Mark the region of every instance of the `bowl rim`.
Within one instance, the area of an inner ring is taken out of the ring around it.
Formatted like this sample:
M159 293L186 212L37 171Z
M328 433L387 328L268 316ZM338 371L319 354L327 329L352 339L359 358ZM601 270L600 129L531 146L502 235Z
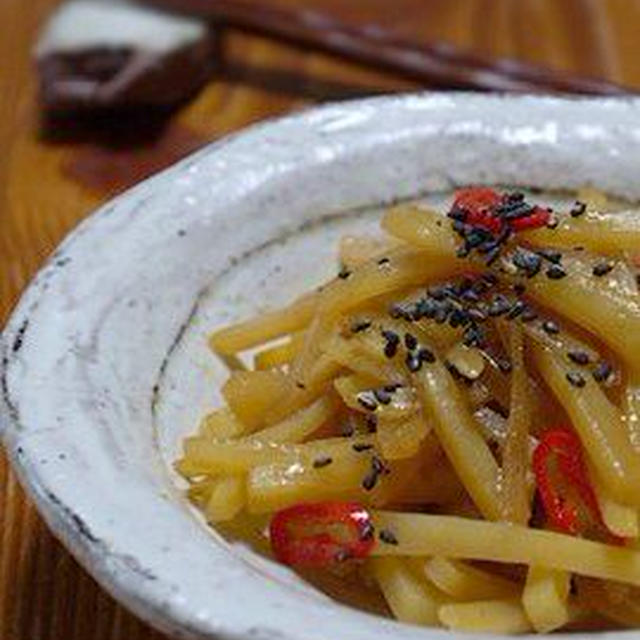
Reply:
M369 98L306 108L293 114L268 119L216 141L104 204L77 225L65 238L51 257L46 261L22 295L0 335L0 432L5 448L21 483L35 503L48 526L86 570L113 596L143 619L163 631L180 637L197 638L211 637L226 640L248 640L247 632L226 628L222 619L216 633L204 634L200 628L172 612L168 612L146 592L136 563L116 559L117 565L106 564L96 554L96 547L86 543L91 541L91 525L79 517L73 506L57 500L55 489L44 481L33 461L26 458L20 446L19 435L23 428L14 404L14 392L8 382L7 373L15 359L12 352L24 331L24 319L38 299L47 295L42 283L51 271L59 267L57 262L60 255L76 248L84 236L90 235L103 219L117 211L118 205L135 197L156 192L166 183L206 157L222 152L237 141L249 135L267 138L276 129L286 125L309 128L315 126L313 121L338 110L342 113L357 113L363 109L379 110L391 105L408 108L412 101L451 99L455 108L458 101L472 102L482 108L498 108L506 103L515 104L558 106L569 103L596 105L600 108L615 107L625 104L635 111L640 110L640 98L547 97L480 95L464 92L422 92ZM269 640L290 639L277 628L252 637ZM428 631L423 637L455 637L446 632ZM615 632L616 639L625 636L626 632ZM371 617L366 614L358 613L361 618ZM601 634L611 637L615 634Z

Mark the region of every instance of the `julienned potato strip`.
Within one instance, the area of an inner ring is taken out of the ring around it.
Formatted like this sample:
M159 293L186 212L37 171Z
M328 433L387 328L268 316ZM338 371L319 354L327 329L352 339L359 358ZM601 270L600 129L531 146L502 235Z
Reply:
M227 362L237 363L222 391L227 406L204 417L197 436L184 440L184 456L175 467L190 483L188 495L210 523L268 553L264 532L269 514L306 502L355 502L371 515L376 541L370 558L338 568L341 577L346 571L368 591L372 576L393 615L401 621L475 632L515 633L589 627L589 616L596 614L627 626L639 626L640 554L638 543L640 494L640 309L635 260L640 253L640 216L632 210L612 214L602 194L592 194L577 216L561 215L555 228L517 229L494 256L462 249L461 230L449 219L415 204L393 207L381 219L388 236L351 238L341 243L339 276L289 305L214 333L209 346ZM573 427L581 440L585 462L601 514L600 533L584 532L589 539L552 531L532 506L535 484L530 457L547 428L557 428L557 421ZM466 282L464 301L485 300L476 309L484 319L484 345L469 330L469 318L453 321L451 309L442 317L419 304L450 299L442 284ZM523 244L529 252L547 250L531 278L513 266ZM488 299L496 294L512 296L507 308L492 314ZM252 371L240 368L240 353L255 348ZM486 211L477 210L474 224L488 215L493 192L484 189ZM525 198L515 193L507 207L519 208ZM513 290L527 304L514 305ZM535 208L539 221L549 215Z
M535 529L499 522L493 522L448 516L387 512L378 512L373 515L376 528L393 531L398 544L378 544L373 555L414 556L443 556L462 559L481 560L549 567L591 577L600 578L640 586L640 551L601 543L541 529Z

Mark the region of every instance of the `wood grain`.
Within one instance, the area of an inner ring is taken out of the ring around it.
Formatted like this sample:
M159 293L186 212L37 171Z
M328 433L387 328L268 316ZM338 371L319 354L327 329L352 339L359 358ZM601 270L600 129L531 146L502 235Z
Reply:
M96 136L54 130L54 142L42 138L29 53L39 25L56 3L51 0L0 0L2 70L0 76L0 322L4 323L21 290L64 234L111 193L126 187L132 176L121 168L129 161L141 171L152 170L192 148L194 142L214 139L260 119L284 113L314 101L414 88L410 83L326 57L308 55L254 38L231 36L225 43L226 68L197 98L176 113L173 125L189 132L187 138L172 139L161 129L131 150L125 146L96 150ZM398 0L392 3L387 0L270 0L277 4L306 6L338 13L349 20L375 20L395 27L401 34L448 41L484 53L512 56L565 69L600 75L610 80L640 87L640 40L636 37L640 16L640 0ZM0 638L7 640L153 640L162 638L118 606L86 575L45 528L3 458L0 462ZM111 178L105 182L87 180L82 170L92 163Z

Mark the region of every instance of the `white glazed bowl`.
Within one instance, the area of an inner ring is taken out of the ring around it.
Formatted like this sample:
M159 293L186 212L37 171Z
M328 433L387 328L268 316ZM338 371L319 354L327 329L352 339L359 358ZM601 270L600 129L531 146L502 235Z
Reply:
M28 288L2 335L0 423L6 448L21 478L52 530L106 589L145 620L179 637L239 640L422 640L452 637L448 632L401 625L335 604L283 568L211 533L186 503L170 467L182 436L189 432L204 409L215 403L225 369L206 351L205 334L213 326L286 301L333 270L334 239L344 230L372 224L366 213L394 200L448 190L467 183L497 183L545 188L574 188L590 182L612 193L634 199L640 197L640 102L633 100L581 100L440 93L381 98L327 106L261 125L211 146L108 203L70 235Z

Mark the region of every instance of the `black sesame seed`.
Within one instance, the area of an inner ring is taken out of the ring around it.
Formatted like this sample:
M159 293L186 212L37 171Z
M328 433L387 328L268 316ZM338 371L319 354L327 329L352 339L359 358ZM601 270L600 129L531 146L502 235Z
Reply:
M341 434L344 437L351 437L355 434L355 430L352 424L348 422L347 423L343 423L340 428Z
M346 268L342 268L339 272L338 274L338 278L342 279L346 279L350 277L351 275L351 271Z
M514 292L519 296L524 294L526 290L525 284L521 283L516 283L513 287Z
M508 298L501 294L497 294L493 298L489 307L488 308L488 315L492 317L496 317L502 315L511 309L511 304Z
M530 308L526 308L523 312L521 316L521 320L524 322L530 322L536 319L538 316L536 312Z
M567 372L566 377L567 381L573 386L577 388L581 388L585 386L586 382L585 378L581 374L577 372Z
M475 307L467 310L467 314L472 321L478 322L482 322L486 320L487 316L485 312L479 307Z
M453 207L447 215L450 218L457 221L463 221L466 219L467 215L466 211L457 207Z
M420 361L424 363L432 363L436 361L436 358L433 352L428 349L424 347L418 350L417 356Z
M380 541L386 544L393 545L399 545L397 538L389 529L383 529L378 533Z
M384 386L384 390L390 393L394 393L395 392L399 389L403 387L403 384L399 383L392 383Z
M444 286L439 286L435 287L429 287L427 291L427 295L432 298L438 301L444 301L448 296L448 289Z
M351 326L351 333L359 333L368 330L372 325L371 321L365 320L361 320L363 321L358 321L354 322Z
M379 259L377 263L380 267L381 266L391 263L390 262L389 258L385 257L384 257L380 259Z
M601 277L611 272L615 265L608 261L601 261L594 266L592 271L593 275L597 277Z
M454 309L450 315L449 319L449 323L452 328L456 328L460 326L464 326L469 323L469 318L465 310L461 309Z
M366 451L373 449L373 445L368 443L355 443L351 446L353 450L358 453Z
M371 460L372 470L379 474L388 474L389 470L387 466L381 458L376 455L373 455Z
M384 355L388 358L392 358L396 355L398 348L398 344L396 343L389 342L385 344L384 349Z
M583 351L570 351L567 355L570 360L576 364L584 366L590 363L590 359L589 354Z
M441 303L438 307L434 316L435 321L439 324L443 324L447 319L452 309L451 305L446 301L445 303Z
M479 346L483 344L485 339L484 333L480 327L476 326L470 326L465 332L463 338L463 344L468 347L475 346Z
M470 288L462 293L461 297L465 302L469 302L474 303L479 301L480 297L478 293L474 290Z
M368 433L376 433L377 431L378 421L376 416L372 414L368 414L365 418L365 422L367 429Z
M306 389L306 388L305 384L299 381L296 381L296 387L303 390Z
M556 250L550 249L540 249L536 251L541 257L550 262L556 264L560 264L562 257L562 253Z
M356 398L359 404L365 409L369 411L374 411L378 408L378 404L372 392L368 391L364 391L357 394Z
M610 377L613 372L613 369L611 365L605 361L601 361L595 368L592 373L593 378L599 383L604 382Z
M505 358L501 358L496 361L498 367L501 372L505 373L509 373L511 372L513 367L511 362L507 359Z
M313 466L316 470L317 469L323 468L331 464L332 464L333 460L332 458L327 456L323 456L323 457L318 458L313 461Z
M482 279L487 285L492 286L498 283L498 278L495 273L489 272L484 272L481 277Z
M563 278L567 275L566 271L559 265L553 264L546 270L546 276L550 279L554 280L558 280Z
M555 322L550 320L545 320L542 325L543 330L548 334L553 335L557 334L561 331L558 326Z
M422 362L420 358L417 354L412 353L408 353L405 360L406 365L411 372L414 373L418 372L422 366Z
M390 393L384 388L380 388L373 391L375 398L380 404L387 405L391 403L392 397Z
M374 489L377 483L378 478L379 474L372 469L365 475L362 481L362 486L366 491L370 491Z
M404 343L407 349L412 350L413 350L417 347L418 343L418 342L417 338L413 335L409 333L405 333L404 338Z
M559 221L557 217L552 216L549 220L546 225L548 229L554 229L558 227L559 223Z
M506 317L511 320L515 319L523 313L526 307L525 303L519 299L511 308Z
M575 218L580 216L585 213L586 209L586 203L580 201L576 201L574 205L570 211L570 215Z
M524 271L528 277L532 277L537 274L540 270L542 262L542 258L537 254L529 251L519 250L515 252L512 258L513 264L518 268Z

